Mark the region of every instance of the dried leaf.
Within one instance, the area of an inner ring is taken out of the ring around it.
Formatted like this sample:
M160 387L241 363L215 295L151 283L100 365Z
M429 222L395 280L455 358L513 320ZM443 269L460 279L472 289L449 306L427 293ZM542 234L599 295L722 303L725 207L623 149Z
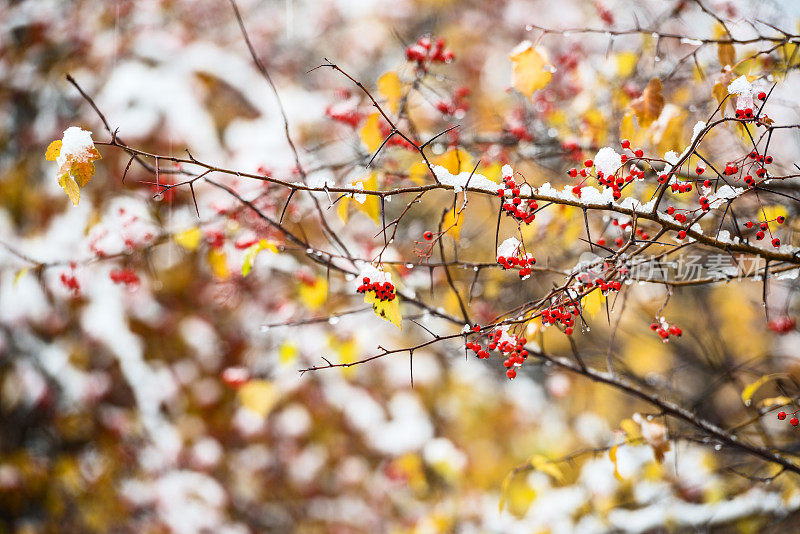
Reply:
M662 84L657 78L653 78L648 84L640 97L635 100L630 104L630 108L635 112L640 126L645 127L658 118L664 106L665 101L662 95Z
M734 45L730 43L718 43L717 53L720 65L723 67L728 66L732 66L736 63L735 56L736 56L735 51Z

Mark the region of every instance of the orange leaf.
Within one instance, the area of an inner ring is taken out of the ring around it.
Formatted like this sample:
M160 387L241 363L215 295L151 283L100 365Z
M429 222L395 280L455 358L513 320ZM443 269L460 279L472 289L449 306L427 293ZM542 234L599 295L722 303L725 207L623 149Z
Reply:
M648 125L658 118L664 106L665 100L661 93L662 89L662 84L657 78L653 78L648 84L641 96L632 102L630 106L635 113L639 122L640 126L644 127Z

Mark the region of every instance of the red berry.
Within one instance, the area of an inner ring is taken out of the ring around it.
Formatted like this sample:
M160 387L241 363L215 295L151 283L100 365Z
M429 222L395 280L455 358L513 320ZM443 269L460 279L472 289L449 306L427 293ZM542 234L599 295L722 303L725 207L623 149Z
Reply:
M622 140L621 141L621 146L626 149L630 148L630 142L628 139L624 139Z
M514 369L508 369L506 372L506 374L509 379L513 379L515 378L517 373L516 372Z
M764 100L766 97L766 93L762 91L758 93L757 98L760 100Z
M685 230L682 230L678 232L678 239L683 240L686 236L687 235Z
M637 158L639 158L643 157L644 153L642 149L636 149L634 153Z
M480 325L476 324L472 327L473 332L479 332L481 328Z
M777 416L779 420L783 420L785 419L787 414L783 411L782 411L778 413Z
M790 424L793 426L797 426L800 422L797 417L794 417L790 419Z
M433 237L433 233L430 231L425 231L423 234L424 239L430 241Z
M592 159L586 159L584 162L584 166L587 167L591 167L595 164L594 163Z
M778 248L780 245L780 239L778 238L774 238L772 241L772 245L776 248Z

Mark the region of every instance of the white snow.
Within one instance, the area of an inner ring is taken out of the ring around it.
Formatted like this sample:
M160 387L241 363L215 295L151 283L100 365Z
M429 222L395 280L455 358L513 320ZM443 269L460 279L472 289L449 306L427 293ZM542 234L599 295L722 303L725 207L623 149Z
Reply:
M456 175L451 174L447 169L441 166L435 166L433 169L436 177L439 182L444 185L452 186L456 193L463 191L466 187L483 190L488 192L495 193L500 186L499 184L487 178L481 174L464 171Z
M616 152L613 148L607 147L602 147L597 153L594 159L594 163L597 170L603 172L604 176L614 175L622 165L621 155Z

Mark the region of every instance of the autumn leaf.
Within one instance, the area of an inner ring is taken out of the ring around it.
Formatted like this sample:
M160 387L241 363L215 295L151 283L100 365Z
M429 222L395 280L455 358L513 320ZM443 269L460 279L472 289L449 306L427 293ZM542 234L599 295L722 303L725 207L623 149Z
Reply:
M62 144L62 140L54 140L49 145L46 150L45 157L47 161L56 161L60 154Z
M474 165L471 155L461 148L452 148L441 155L433 159L433 165L439 165L447 169L451 174L456 175L465 171L472 171Z
M79 204L80 196L80 189L78 184L74 178L68 173L63 173L58 179L59 186L61 186L75 207Z
M775 373L773 374L763 375L754 382L749 384L742 390L741 397L742 401L746 406L750 406L752 402L752 398L759 388L769 381L779 377L784 376L784 373Z
M296 344L290 341L287 341L280 345L278 349L278 358L280 363L285 366L289 365L295 361L299 353L299 350Z
M393 113L397 113L402 92L402 84L396 72L394 71L388 71L378 78L377 83L378 92L384 97Z
M399 296L396 295L394 299L382 301L378 300L374 291L368 291L365 295L365 302L371 304L372 304L375 315L395 325L400 330L402 330L401 324L402 316L400 310Z
M262 417L268 415L279 399L279 394L275 386L269 380L250 380L238 389L238 395L239 401L243 407L257 414Z
M76 127L69 127L64 133L62 140L56 140L50 143L45 152L45 159L49 161L56 161L58 165L57 178L58 182L73 204L78 206L80 198L80 188L85 186L92 178L95 172L94 161L102 158L95 148L89 132Z
M664 106L665 101L662 95L662 84L657 78L653 78L648 84L640 97L630 103L630 107L635 113L640 126L645 127L658 118Z
M318 277L311 281L301 281L298 290L301 302L310 310L314 311L318 309L326 302L328 294L328 285L326 279Z
M374 153L380 146L383 141L383 137L380 130L379 123L379 114L376 112L368 116L364 124L359 131L360 138L370 153Z
M717 53L719 62L722 67L729 66L733 66L735 63L735 49L733 44L729 43L719 43L717 49Z
M601 291L597 290L592 291L582 299L581 312L590 318L594 317L601 308L605 298Z
M620 473L618 469L617 456L618 445L614 445L614 446L610 448L608 452L609 458L612 462L614 466L614 474L616 479L623 482L623 478Z
M198 247L202 237L202 232L198 227L193 227L177 233L174 237L174 241L182 247L188 250L194 250Z
M367 215L376 224L380 224L380 201L376 195L365 195L366 197L363 202L358 203L358 209ZM378 189L377 174L373 171L367 179L362 182L364 189L374 191Z
M464 221L464 217L463 214L459 214L457 210L454 208L446 212L442 222L442 227L445 233L453 237L453 239L458 240L460 236L460 231Z
M220 249L213 248L208 251L207 260L209 266L212 272L217 278L224 279L229 277L230 273L227 264L227 259L225 253Z
M536 47L529 41L523 41L512 51L509 57L512 63L512 85L517 91L530 98L534 92L546 86L550 81L554 68L549 64L546 53L542 48Z
M258 253L266 249L274 253L278 253L278 249L274 243L265 239L261 239L260 241L247 248L243 256L242 275L247 276L251 271Z

